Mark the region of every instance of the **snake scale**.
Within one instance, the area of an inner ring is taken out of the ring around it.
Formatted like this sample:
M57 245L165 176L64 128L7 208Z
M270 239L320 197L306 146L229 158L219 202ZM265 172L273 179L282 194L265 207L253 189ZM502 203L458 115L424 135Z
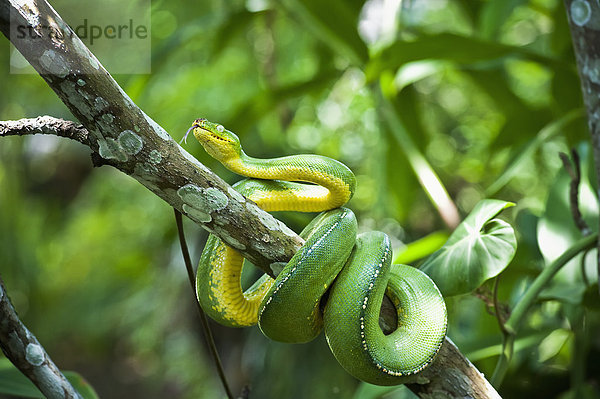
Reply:
M352 196L356 187L355 175L344 164L323 156L304 154L271 159L258 159L245 155L237 136L221 125L197 118L190 129L208 153L230 170L247 178L233 187L266 211L322 212L300 233L305 242L274 280L265 274L244 292L240 280L244 259L237 251L227 246L215 235L210 236L201 257L197 273L197 297L202 307L211 318L226 326L241 327L257 324L265 336L277 341L295 343L307 342L313 339L324 329L327 342L338 362L356 378L376 385L394 385L402 383L431 364L443 342L447 327L446 307L440 292L430 278L416 268L391 263L392 253L389 237L381 232L368 232L357 235L357 222L352 210L342 207ZM397 308L398 324L394 331L385 336L378 323L381 304L385 294Z

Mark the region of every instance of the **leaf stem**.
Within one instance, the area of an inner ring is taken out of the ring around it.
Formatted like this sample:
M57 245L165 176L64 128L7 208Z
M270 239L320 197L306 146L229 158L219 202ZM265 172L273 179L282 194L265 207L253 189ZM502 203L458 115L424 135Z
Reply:
M495 370L490 380L493 386L498 388L502 381L508 369L509 364L512 357L515 338L519 328L524 320L527 313L535 302L541 292L559 270L573 258L581 252L594 247L599 235L595 233L584 237L575 243L542 271L528 288L515 307L506 323L504 325L505 332L503 342L503 348Z
M195 293L195 282L194 273L184 233L181 213L174 208L175 217L182 254L188 275L188 279L190 283L194 297L194 301L198 312L205 337L219 376L223 386L229 399L234 399L227 381L211 330L206 315L200 306Z

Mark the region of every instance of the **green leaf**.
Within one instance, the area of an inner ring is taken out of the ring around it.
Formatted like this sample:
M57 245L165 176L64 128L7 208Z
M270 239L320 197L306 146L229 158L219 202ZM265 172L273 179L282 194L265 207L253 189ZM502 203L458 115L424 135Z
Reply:
M513 228L507 223L499 219L494 219L501 211L515 204L506 201L486 199L479 202L467 217L452 234L444 246L426 260L420 269L432 278L444 296L450 296L468 293L480 286L485 281L497 275L505 269L514 256L517 245Z
M311 30L315 32L317 37L324 41L329 47L337 53L345 55L355 64L362 65L368 60L368 50L358 33L357 27L359 14L361 7L353 7L345 1L339 0L330 0L326 1L314 0L286 0L282 4L303 21Z
M573 66L562 61L537 54L525 48L501 44L491 41L487 41L476 38L447 33L424 36L412 41L398 40L372 58L366 69L367 81L372 81L378 78L382 71L389 69L395 70L408 62L430 59L435 60L447 60L462 64L472 64L484 61L493 61L509 56L515 56L537 62L555 70L565 70L577 74Z
M70 371L64 371L63 373L68 380L71 384L80 394L84 399L99 399L98 395L90 384L85 379L85 378L76 372Z
M436 231L420 239L410 243L399 250L394 262L395 263L404 264L408 264L428 256L442 247L448 238L448 233L444 231Z
M558 134L563 132L569 125L583 116L583 110L579 109L575 109L558 119L551 122L540 130L536 136L525 146L515 156L508 164L506 168L500 176L490 185L486 191L487 195L493 195L503 187L515 176L521 171L525 162L530 159L541 146L545 142L549 140Z
M495 1L487 2L483 7L483 9L480 15L480 28L481 36L487 39L494 39L499 36L502 25L508 20L510 16L521 4L525 2L524 0L505 0L503 1Z
M38 398L42 399L45 397L32 382L25 376L5 357L0 360L0 394L12 395L24 398ZM85 399L98 399L99 397L89 383L78 373L70 371L62 372L72 385L81 395Z
M353 395L352 399L411 399L418 397L413 393L404 385L398 386L378 386L363 382L361 382Z

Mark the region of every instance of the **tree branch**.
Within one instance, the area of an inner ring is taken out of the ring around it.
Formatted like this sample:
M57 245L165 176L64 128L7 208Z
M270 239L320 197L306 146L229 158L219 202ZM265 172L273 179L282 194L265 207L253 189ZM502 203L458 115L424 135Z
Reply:
M3 280L0 277L0 312L2 316L0 320L0 347L8 359L25 375L32 381L47 398L54 399L81 398L78 392L74 389L66 378L52 361L36 338L19 319L6 292Z
M600 4L596 1L570 0L564 0L572 38L573 46L582 88L582 92L588 119L588 125L591 136L597 178L600 187L600 56ZM600 238L597 243L597 267L600 274Z
M38 134L49 134L68 138L79 142L88 146L90 146L88 139L89 133L82 125L74 122L48 116L41 116L36 118L29 118L12 121L0 121L0 137L4 136Z
M138 108L54 10L44 0L26 0L13 4L6 0L0 0L0 30L11 40L11 30L21 25L40 35L34 40L27 35L23 38L13 34L11 41L51 87L88 132L87 143L94 153L106 163L133 177L172 206L240 252L248 259L267 273L273 275L270 265L288 261L304 241L283 224L242 196L184 150L157 124ZM450 397L497 398L497 394L472 364L447 339L436 361L417 378L418 382L428 384L430 388L411 385L411 389L425 397L432 390L445 392ZM39 129L40 133L52 133L52 129ZM65 133L64 136L77 139L77 135ZM49 31L55 33L50 37L42 36ZM24 129L23 134L35 131Z
M62 19L45 1L28 0L13 4L6 0L0 0L0 29L44 79L87 130L89 146L103 161L130 175L157 195L201 226L222 238L224 242L240 251L246 258L269 274L273 274L269 266L275 262L282 262L291 257L303 242L295 233L250 201L243 198L221 179L178 145L165 130L139 109ZM23 27L39 36L15 34L17 27Z

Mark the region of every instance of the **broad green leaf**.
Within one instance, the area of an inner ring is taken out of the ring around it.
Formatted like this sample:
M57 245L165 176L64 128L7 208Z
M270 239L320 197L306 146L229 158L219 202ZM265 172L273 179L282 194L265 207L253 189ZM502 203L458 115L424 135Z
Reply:
M0 394L12 395L25 398L38 398L42 399L45 397L32 382L26 377L5 357L0 360ZM70 371L62 372L72 385L81 395L85 399L98 399L99 397L91 386L82 376L75 372Z
M422 36L413 41L398 40L375 56L371 60L367 66L366 71L367 80L372 81L378 78L382 71L389 69L395 70L408 62L430 59L435 60L447 60L462 64L471 64L480 62L497 60L509 56L516 56L540 63L555 70L567 70L574 74L577 73L572 65L559 60L543 56L521 47L506 45L491 41L487 41L476 38L447 33L435 34L437 35Z
M442 247L448 238L448 233L444 231L436 231L420 239L410 243L399 250L394 262L395 263L404 264L408 264L428 256Z
M505 269L514 256L517 244L513 228L507 223L499 219L494 219L501 211L515 204L506 201L486 199L479 202L467 217L452 234L444 246L428 258L420 269L428 274L434 281L444 296L450 296L468 293L477 288L487 280L497 275Z

